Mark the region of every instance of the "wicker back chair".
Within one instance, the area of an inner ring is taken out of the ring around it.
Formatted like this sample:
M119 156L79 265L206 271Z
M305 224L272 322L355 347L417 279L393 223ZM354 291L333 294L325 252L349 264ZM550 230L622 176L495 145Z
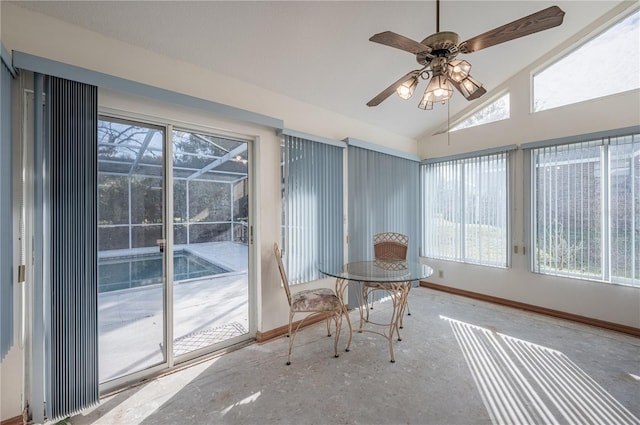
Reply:
M407 255L409 238L404 234L392 232L388 232L384 233L379 233L374 236L374 255L375 259L391 261L399 261L406 260Z
M395 261L401 261L406 260L408 248L409 240L408 236L400 233L392 232L376 233L373 238L374 246L374 256L376 260ZM362 287L362 293L365 304L366 316L366 320L368 320L368 308L373 309L374 295L375 290L385 289L378 284L374 284L365 283ZM400 328L403 327L402 317L405 307L410 315L408 303L401 307Z
M322 288L305 290L294 292L290 291L287 275L282 260L282 254L276 242L274 244L274 252L283 285L287 298L290 309L289 315L288 334L289 339L287 365L291 365L291 359L292 349L296 333L303 323L307 319L321 315L326 316L327 334L331 337L331 320L335 325L334 356L339 357L337 349L344 309L342 303L334 291L329 288ZM307 313L307 315L298 322L294 330L293 323L294 316L298 313Z

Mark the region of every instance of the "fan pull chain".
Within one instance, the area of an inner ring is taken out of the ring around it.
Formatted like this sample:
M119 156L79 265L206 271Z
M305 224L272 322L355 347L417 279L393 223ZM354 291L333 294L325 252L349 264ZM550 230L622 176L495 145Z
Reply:
M450 145L450 105L451 101L450 98L448 103L447 101L447 143L449 147Z

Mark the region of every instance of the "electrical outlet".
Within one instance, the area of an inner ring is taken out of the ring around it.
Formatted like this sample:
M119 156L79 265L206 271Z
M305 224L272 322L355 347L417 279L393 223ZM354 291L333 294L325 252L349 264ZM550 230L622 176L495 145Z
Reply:
M444 272L443 270L439 270L438 272L438 276L439 278L443 278L444 276Z

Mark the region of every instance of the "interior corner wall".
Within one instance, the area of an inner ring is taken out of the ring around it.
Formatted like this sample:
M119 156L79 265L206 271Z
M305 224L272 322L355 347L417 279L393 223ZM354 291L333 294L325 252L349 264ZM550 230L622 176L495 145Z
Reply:
M511 239L512 265L508 270L440 260L425 259L436 271L443 270L444 278L438 278L436 273L429 281L442 285L598 320L640 329L640 288L606 283L536 274L529 271L529 257L522 253L529 254L528 233L525 206L525 165L522 151L518 150L512 163L512 232ZM494 91L498 93L508 89L510 96L511 110L509 119L452 132L425 137L419 141L419 153L422 158L433 158L474 151L501 146L554 139L636 126L640 125L640 89L534 113L530 112L530 68L522 71Z

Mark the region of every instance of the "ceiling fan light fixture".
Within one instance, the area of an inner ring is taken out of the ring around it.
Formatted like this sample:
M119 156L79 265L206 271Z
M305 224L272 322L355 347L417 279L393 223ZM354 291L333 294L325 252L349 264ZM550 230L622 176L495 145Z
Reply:
M420 42L390 31L375 34L368 40L415 54L417 62L424 67L407 73L368 102L367 106L377 106L395 91L404 99L410 98L415 90L419 77L426 80L431 75L431 79L419 105L420 109L432 109L436 102L445 103L452 95L454 86L469 101L479 98L487 92L478 81L470 76L471 65L466 60L456 60L458 53L467 54L542 31L556 27L562 24L565 12L557 6L552 6L460 42L458 34L448 31L440 31L439 18L439 6L440 0L436 0L436 33L430 35Z
M423 96L418 106L420 109L427 110L432 110L433 108L433 102L428 100L426 97L427 96Z
M471 68L471 64L465 60L453 60L448 64L447 69L447 73L450 79L455 82L459 83L469 76L469 73Z
M408 79L401 84L396 90L399 97L406 100L410 98L413 94L418 84L418 78L419 77L415 76Z
M418 108L425 109L432 109L433 105L438 102L444 103L453 95L453 89L446 76L441 74L433 76L427 87Z
M471 97L474 93L482 87L482 84L469 75L459 83L460 90L464 97L467 98Z

